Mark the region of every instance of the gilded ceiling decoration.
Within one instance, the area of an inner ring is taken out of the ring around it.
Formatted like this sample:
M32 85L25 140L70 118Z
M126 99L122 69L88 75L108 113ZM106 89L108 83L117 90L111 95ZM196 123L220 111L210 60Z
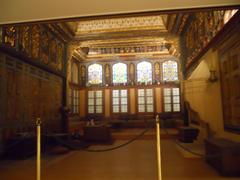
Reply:
M86 33L103 32L108 32L125 31L136 30L145 29L143 30L152 29L157 29L166 32L167 30L164 24L163 23L162 16L160 15L158 16L153 16L137 17L123 18L107 19L97 20L83 21L78 23L77 35L78 34Z
M106 59L113 59L116 57L127 58L143 58L158 57L162 55L172 55L178 57L180 56L179 51L179 34L181 34L182 30L185 26L188 15L177 13L179 14L157 15L147 16L129 17L115 18L103 19L87 20L72 22L67 22L63 23L73 32L75 31L74 36L74 40L78 43L78 47L75 49L74 56L79 60ZM180 28L178 32L173 32L173 29L177 29Z

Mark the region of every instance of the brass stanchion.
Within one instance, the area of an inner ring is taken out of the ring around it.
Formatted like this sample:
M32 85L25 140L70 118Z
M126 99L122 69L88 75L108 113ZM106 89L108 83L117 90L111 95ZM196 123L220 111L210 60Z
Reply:
M38 117L36 121L37 131L37 156L36 169L37 173L36 171L36 180L40 180L41 178L41 119L39 118Z
M162 175L161 160L161 153L160 138L160 122L158 114L156 117L156 132L157 148L157 160L158 170L157 168L158 174L158 180L162 180Z

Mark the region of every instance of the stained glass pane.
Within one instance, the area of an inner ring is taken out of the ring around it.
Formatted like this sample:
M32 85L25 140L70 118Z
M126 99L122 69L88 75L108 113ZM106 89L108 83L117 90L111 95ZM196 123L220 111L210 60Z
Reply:
M117 63L113 65L113 83L126 83L127 81L127 65L123 63Z
M177 62L169 60L170 61L165 61L162 66L163 66L163 80L166 81L174 81L178 80L178 67Z
M88 82L91 84L98 84L102 83L102 66L98 64L93 64L89 66L88 69Z
M152 67L151 63L144 61L145 62L138 63L137 66L137 81L139 82L143 82L147 83L148 82L152 82Z

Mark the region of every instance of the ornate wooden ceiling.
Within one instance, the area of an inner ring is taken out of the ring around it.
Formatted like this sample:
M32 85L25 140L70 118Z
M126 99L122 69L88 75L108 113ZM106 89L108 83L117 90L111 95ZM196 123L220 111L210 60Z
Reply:
M97 20L83 21L78 23L78 26L76 34L77 36L83 34L95 33L106 32L113 32L137 30L141 30L156 29L161 31L162 32L166 32L167 30L164 24L163 23L162 15L158 15L160 16L155 16L137 17L123 18L107 19Z
M131 59L137 57L156 58L163 55L170 55L179 56L179 36L184 28L186 23L186 21L189 16L188 14L180 13L176 14L131 17L122 17L110 19L100 19L70 22L65 22L50 24L49 28L56 28L58 33L59 31L65 39L68 39L75 44L75 50L74 55L77 59L85 61L86 60L109 59L111 60L115 58L129 58Z
M189 15L180 13L176 14L162 15L135 17L125 17L110 19L103 19L64 23L74 34L74 40L76 43L75 57L82 60L111 59L118 57L121 58L146 57L156 58L163 55L170 55L179 56L179 37L186 23L186 21ZM179 26L179 31L177 30Z

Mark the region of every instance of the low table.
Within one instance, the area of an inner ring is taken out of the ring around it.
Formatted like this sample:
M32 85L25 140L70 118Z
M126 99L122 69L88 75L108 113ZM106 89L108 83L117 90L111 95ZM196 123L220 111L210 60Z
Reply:
M105 143L112 142L112 138L110 130L110 128L105 126L87 126L83 128L83 136L84 140L91 142L101 142Z

